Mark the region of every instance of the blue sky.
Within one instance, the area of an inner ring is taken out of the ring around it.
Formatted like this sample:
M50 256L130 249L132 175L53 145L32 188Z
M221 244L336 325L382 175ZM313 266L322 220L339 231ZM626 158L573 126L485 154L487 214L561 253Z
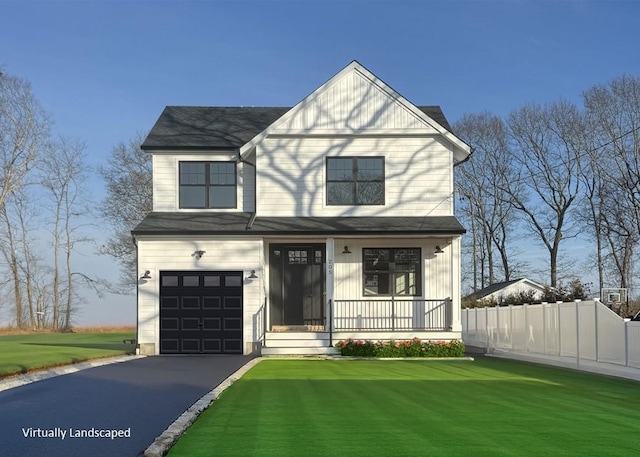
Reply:
M323 1L58 1L0 1L0 65L6 72L30 80L37 97L54 118L57 133L85 140L92 165L104 164L113 146L151 128L165 105L288 106L295 104L355 58L414 104L440 104L451 123L465 114L487 110L503 116L527 102L543 102L565 98L577 102L583 90L624 74L640 75L637 28L640 17L640 2L630 1L367 1L363 0ZM79 320L81 324L106 323L135 323L134 297L109 296L101 300L91 296ZM98 258L88 252L79 260L90 268L117 273L117 266L108 259ZM97 199L104 195L103 184L95 177L90 184Z

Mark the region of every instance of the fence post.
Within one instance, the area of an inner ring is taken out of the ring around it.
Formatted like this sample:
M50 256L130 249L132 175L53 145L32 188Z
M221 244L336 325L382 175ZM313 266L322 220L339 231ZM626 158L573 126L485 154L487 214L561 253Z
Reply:
M515 329L513 311L513 305L509 305L509 312L510 316L509 323L509 333L511 341L511 351L515 353Z
M595 334L594 339L595 349L595 354L596 362L599 362L599 330L598 311L598 307L597 302L598 301L594 300L594 312Z
M580 340L579 333L580 335L579 318L579 308L577 300L575 303L576 319L576 365L578 369L580 366Z
M529 353L529 342L530 338L529 331L530 331L529 326L529 320L528 316L529 310L528 312L529 305L525 303L523 306L524 307L525 321L524 338L525 336L525 352Z
M547 327L546 306L543 304L541 304L542 310L543 323L542 327L543 337L543 350L545 355L547 355Z
M624 325L625 349L625 366L628 366L629 356L629 345L628 332L629 322L624 321Z
M391 301L391 309L392 327L392 331L395 331L395 304L394 297L392 294Z
M333 317L332 319L333 314L332 310L333 308L332 303L332 299L329 299L329 320L328 324L329 336L329 346L333 348L332 337L333 339L332 333L333 321Z
M487 352L488 351L490 346L489 327L489 323L488 308L486 307L484 308L483 308L485 316L485 330L487 342L486 345Z

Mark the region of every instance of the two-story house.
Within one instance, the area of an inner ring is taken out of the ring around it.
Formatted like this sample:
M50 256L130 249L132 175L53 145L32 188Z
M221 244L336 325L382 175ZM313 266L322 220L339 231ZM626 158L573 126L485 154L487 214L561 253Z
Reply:
M471 148L453 134L439 106L414 106L355 60L293 107L166 107L141 147L153 155L153 211L133 230L138 252L138 341L141 354L199 353L331 353L335 342L348 338L377 340L418 338L444 340L460 338L460 238L464 230L454 215L454 167L468 157Z

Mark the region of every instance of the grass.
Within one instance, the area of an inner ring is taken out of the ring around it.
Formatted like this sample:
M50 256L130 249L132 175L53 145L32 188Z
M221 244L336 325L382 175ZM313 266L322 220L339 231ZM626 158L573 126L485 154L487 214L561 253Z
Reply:
M133 352L134 348L133 344L124 344L123 339L135 338L135 332L117 332L107 333L103 332L83 333L37 333L0 336L0 377L31 371L37 369L74 363L86 360L129 353Z
M531 364L487 358L474 361L411 361L269 360L261 362L227 390L192 426L170 451L169 457L228 456L468 456L636 456L640 426L640 383Z

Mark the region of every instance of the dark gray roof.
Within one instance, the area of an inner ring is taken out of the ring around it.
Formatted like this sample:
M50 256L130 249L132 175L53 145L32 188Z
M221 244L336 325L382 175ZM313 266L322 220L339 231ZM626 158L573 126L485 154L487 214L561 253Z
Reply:
M209 107L187 106L167 106L163 111L141 146L143 150L200 149L231 149L241 147L265 129L292 108L288 107ZM451 128L439 106L419 106L418 108L449 131Z
M135 235L183 234L190 235L239 235L310 234L334 235L359 234L382 234L445 235L464 234L465 230L454 216L406 217L256 217L251 229L247 229L252 213L208 213L174 212L155 212L150 214L131 232Z

